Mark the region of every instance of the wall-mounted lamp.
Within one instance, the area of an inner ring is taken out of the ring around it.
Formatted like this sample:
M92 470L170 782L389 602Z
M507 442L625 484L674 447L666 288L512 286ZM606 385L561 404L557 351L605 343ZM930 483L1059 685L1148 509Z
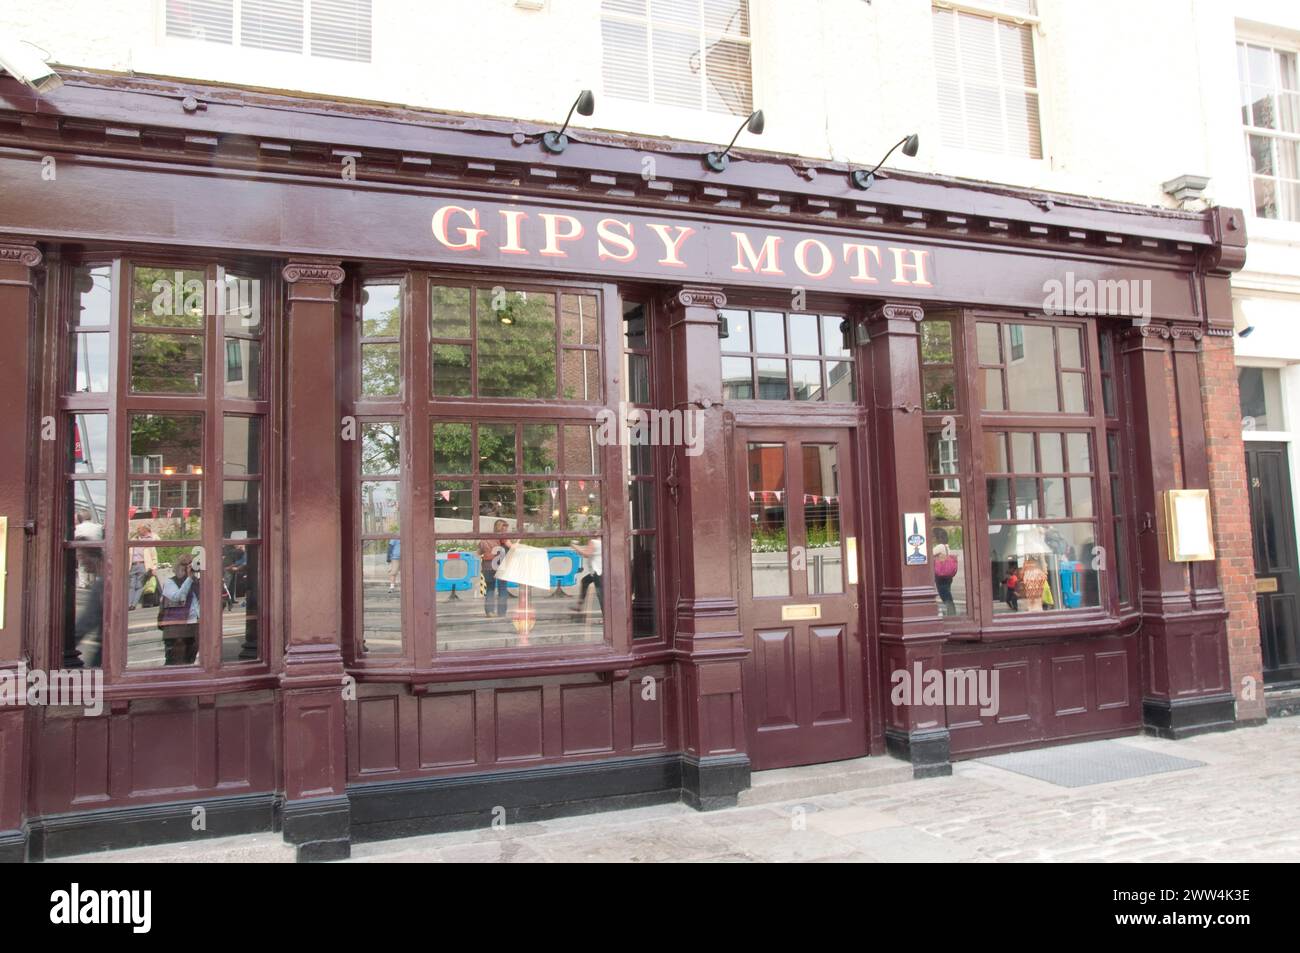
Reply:
M755 110L740 127L727 147L721 152L709 152L705 157L705 166L716 173L725 171L729 163L729 154L740 133L747 130L752 134L759 135L763 134L765 122L762 110Z
M582 116L591 116L594 111L594 96L591 90L583 90L574 102L569 111L563 126L559 131L547 131L542 138L542 145L547 151L557 154L562 153L568 145L568 139L565 132L575 110Z
M868 172L860 169L852 171L850 175L850 181L857 189L866 190L871 188L875 180L875 174L895 150L902 146L904 155L912 157L917 154L919 147L919 136L914 133L902 139L891 148L874 168Z

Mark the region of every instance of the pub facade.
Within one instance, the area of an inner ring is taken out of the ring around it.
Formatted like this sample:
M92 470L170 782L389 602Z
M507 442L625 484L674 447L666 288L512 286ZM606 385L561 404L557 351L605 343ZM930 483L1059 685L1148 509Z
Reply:
M65 87L45 100L0 77L0 315L6 343L0 386L0 515L8 519L0 665L6 673L70 673L102 686L102 711L70 704L0 705L0 853L14 861L190 837L279 829L305 860L344 857L353 841L681 799L703 810L733 804L754 771L870 756L906 758L922 778L984 753L1152 731L1174 739L1239 723L1224 593L1229 571L1211 545L1248 527L1202 522L1210 549L1176 560L1169 490L1210 490L1207 518L1241 466L1241 450L1218 439L1218 414L1236 415L1229 277L1245 258L1245 225L1237 210L1171 211L884 170L863 190L843 165L741 151L718 173L697 144L582 132L560 154L542 148L542 126L69 70ZM901 686L996 685L993 698L899 690Z

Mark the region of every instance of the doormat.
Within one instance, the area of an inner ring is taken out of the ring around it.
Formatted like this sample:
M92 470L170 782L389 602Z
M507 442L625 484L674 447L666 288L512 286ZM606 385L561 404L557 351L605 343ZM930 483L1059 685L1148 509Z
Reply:
M1178 757L1110 741L1098 741L1058 746L975 759L976 763L985 764L1068 788L1074 788L1204 766L1204 762Z

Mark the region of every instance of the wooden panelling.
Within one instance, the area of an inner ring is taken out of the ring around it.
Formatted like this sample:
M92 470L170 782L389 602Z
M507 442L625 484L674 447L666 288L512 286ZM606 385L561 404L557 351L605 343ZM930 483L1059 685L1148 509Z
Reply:
M473 765L477 759L477 725L474 691L456 691L426 695L417 699L419 743L419 767L424 768L437 768L461 765Z

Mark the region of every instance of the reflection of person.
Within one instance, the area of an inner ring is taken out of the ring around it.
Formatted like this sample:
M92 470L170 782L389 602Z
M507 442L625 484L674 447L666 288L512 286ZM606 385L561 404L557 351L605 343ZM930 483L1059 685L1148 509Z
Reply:
M134 610L139 605L145 583L150 573L156 568L157 562L156 550L152 547L139 547L131 549L131 561L129 575L128 610ZM133 535L140 540L154 540L149 524L145 524Z
M1043 610L1046 587L1048 580L1047 574L1036 557L1030 556L1025 560L1021 576L1021 582L1028 611L1039 611Z
M390 592L395 590L400 576L400 539L395 538L387 541L386 558Z
M480 540L478 547L485 587L485 600L484 607L486 616L506 616L508 611L508 597L506 580L497 579L497 573L513 541L505 537L509 525L504 519L499 519L494 522L493 531L498 534L497 538Z
M588 588L594 585L599 608L603 613L603 596L602 575L603 571L602 554L602 540L598 537L594 537L585 545L573 541L574 548L583 556L587 563L588 571L582 578L574 612L579 614L583 609Z
M199 620L199 573L192 569L192 555L184 554L177 559L172 576L162 581L163 608L188 606L185 623L162 625L163 610L160 609L159 623L163 633L165 656L165 665L191 664L197 659Z
M65 667L81 667L96 668L100 666L102 653L103 592L102 551L98 548L80 548L76 550L78 587L86 590L85 600L76 614L71 631L68 635L70 644L65 647ZM74 538L81 540L103 540L102 525L82 521L74 532Z
M1012 611L1019 611L1017 592L1020 582L1019 572L1014 556L1007 559L1006 575L1004 579L1004 601Z
M959 566L957 558L948 547L949 537L946 528L938 527L933 530L937 542L932 551L933 565L936 588L943 607L943 615L955 615L957 610L952 594L953 581L958 572Z

